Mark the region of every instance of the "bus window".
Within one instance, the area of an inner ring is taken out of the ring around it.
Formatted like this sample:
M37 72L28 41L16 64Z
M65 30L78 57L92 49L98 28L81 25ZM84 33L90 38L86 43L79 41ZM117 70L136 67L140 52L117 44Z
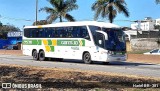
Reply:
M79 38L80 27L73 27L72 34L74 39L75 38Z
M58 28L54 28L55 38L58 38L59 37L58 32Z
M50 34L50 35L53 39L55 36L55 29L53 28L49 28Z
M73 29L73 27L68 27L67 30L67 38L72 38L73 37L72 33Z
M24 29L24 36L29 38L30 33L30 29Z
M36 29L31 29L31 38L35 38L36 37L36 33L37 33Z
M52 28L45 28L44 32L45 30L45 37L48 38L54 37L54 33L52 32L54 32Z
M97 32L96 35L96 42L95 42L97 46L102 47L100 48L105 48L105 39L103 34ZM100 42L102 43L99 43Z
M44 38L46 37L45 34L45 29L39 29L39 32L37 38L42 38L40 37Z
M62 34L63 36L62 31L63 29L62 28L58 28L58 34L60 38L62 38Z
M79 33L83 33L82 34L81 38L84 38L90 40L88 30L87 32L87 28L88 27L84 26L82 27L81 28L81 32Z
M65 28L62 28L61 33L62 38L66 38L67 36L67 27L63 27Z

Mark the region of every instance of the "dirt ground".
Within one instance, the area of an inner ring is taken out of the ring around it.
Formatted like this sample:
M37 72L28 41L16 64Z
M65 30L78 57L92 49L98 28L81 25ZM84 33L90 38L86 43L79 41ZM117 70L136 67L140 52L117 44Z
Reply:
M0 50L0 55L6 55L4 54L11 55L23 55L21 50Z
M148 84L155 83L160 83L160 78L138 77L140 76L130 75L118 74L114 73L104 72L84 71L72 69L67 69L49 68L45 68L28 66L8 65L4 64L0 64L0 82L5 82L14 83L18 82L18 83L22 82L23 83L37 83L35 82L42 84L43 91L60 91L58 90L65 91L113 91L144 91L144 88L133 88L133 84L148 83ZM149 62L149 64L152 60L152 63L160 63L160 62L157 61L160 59L159 56L150 56L135 54L129 54L127 59L133 62L145 62L145 63ZM22 51L12 50L0 50L0 55L8 54L13 55L22 55ZM145 91L159 91L159 87L155 88L149 87L150 88L145 88ZM35 89L34 91L41 91L41 89ZM34 90L32 89L27 90L29 91L33 91ZM2 87L0 83L0 88ZM137 61L140 60L142 61Z
M128 58L127 61L136 62L141 62L144 63L142 62L147 63L151 63L160 64L160 55L150 55L136 54L128 54Z
M127 61L132 62L148 63L151 63L160 64L160 55L150 55L136 54L128 54L127 57ZM21 50L0 50L0 55L4 54L15 55L23 55Z
M4 64L0 64L0 78L1 76L0 82L7 82L14 83L18 82L19 83L29 83L36 82L42 84L42 88L57 88L53 90L55 91L59 91L59 88L64 89L70 89L65 91L88 91L88 90L93 91L141 91L140 88L133 88L133 84L148 83L148 84L153 83L160 83L160 78L153 78L143 77L128 75L105 72L85 71L69 69L48 68L34 67L28 66L8 65ZM159 88L155 88L149 87L144 89L147 91L158 91ZM78 90L72 90L69 88L76 89L80 89ZM42 90L45 91L50 91L48 90ZM96 89L94 90L89 90L91 89ZM30 89L30 91L34 91L32 90ZM83 90L83 89L87 89L87 90ZM62 90L60 91L64 91L66 90ZM1 83L0 86L1 88Z

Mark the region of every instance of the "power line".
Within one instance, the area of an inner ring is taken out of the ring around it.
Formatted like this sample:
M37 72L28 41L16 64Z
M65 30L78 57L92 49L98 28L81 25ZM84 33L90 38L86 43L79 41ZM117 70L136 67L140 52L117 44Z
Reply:
M5 19L13 20L18 21L23 21L30 22L34 22L34 20L25 19L21 18L17 18L5 17L0 15L0 18Z

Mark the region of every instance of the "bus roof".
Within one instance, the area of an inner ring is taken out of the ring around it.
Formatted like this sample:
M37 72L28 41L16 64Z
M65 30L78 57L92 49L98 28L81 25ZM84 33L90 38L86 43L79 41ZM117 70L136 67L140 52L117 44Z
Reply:
M74 22L62 22L50 24L44 25L31 26L27 26L23 28L37 28L50 27L61 27L74 26L78 26L89 25L102 27L109 28L120 28L120 26L110 23L103 22L91 21L78 21Z

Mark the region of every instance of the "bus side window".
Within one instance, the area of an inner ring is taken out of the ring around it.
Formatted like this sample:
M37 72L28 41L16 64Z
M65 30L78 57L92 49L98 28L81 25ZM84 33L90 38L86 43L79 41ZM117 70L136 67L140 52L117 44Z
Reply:
M27 34L26 36L29 38L31 38L32 34L32 29L28 29L26 30Z
M54 28L50 28L51 33L51 37L54 38L55 36L55 29Z
M51 38L52 36L52 31L54 31L50 28L45 28L45 37L47 38Z
M24 29L24 35L25 37L29 37L29 29Z
M58 28L54 28L54 33L56 38L58 38L59 34L58 36Z
M67 36L66 37L67 33L67 29L68 28L64 27L61 32L62 38L66 38Z
M32 29L32 38L36 38L37 36L37 31L39 30L35 29Z
M75 27L73 27L72 34L73 38L76 38L76 32Z
M38 38L43 37L44 37L44 33L45 33L43 29L39 29L39 32L37 37L40 37Z
M68 29L67 34L67 38L72 38L73 37L72 33L73 29L73 27L68 27L67 31Z
M62 38L63 37L62 30L64 28L60 28L60 26L57 30L57 36L58 38Z
M84 27L81 27L81 31L82 35L81 37L86 39L89 40L90 40L89 34L86 27L82 26Z
M32 34L36 35L34 37L34 38L38 38L39 29L36 29L32 31L36 31ZM34 34L34 33L35 33L36 34Z
M96 43L95 41L96 45L97 45L102 48L105 48L104 37L104 35L100 33L97 32L96 35ZM101 41L101 43L98 42Z
M48 28L44 28L43 30L44 32L44 36L42 37L46 38L49 38L48 31L49 33Z
M32 38L32 29L30 29L29 32L29 38Z
M73 37L74 38L78 38L79 34L79 28L77 27L73 27L72 33Z
M91 26L90 24L89 28L92 34L93 39L95 44L97 43L95 43L96 41L96 31L101 30L101 28L97 26Z

